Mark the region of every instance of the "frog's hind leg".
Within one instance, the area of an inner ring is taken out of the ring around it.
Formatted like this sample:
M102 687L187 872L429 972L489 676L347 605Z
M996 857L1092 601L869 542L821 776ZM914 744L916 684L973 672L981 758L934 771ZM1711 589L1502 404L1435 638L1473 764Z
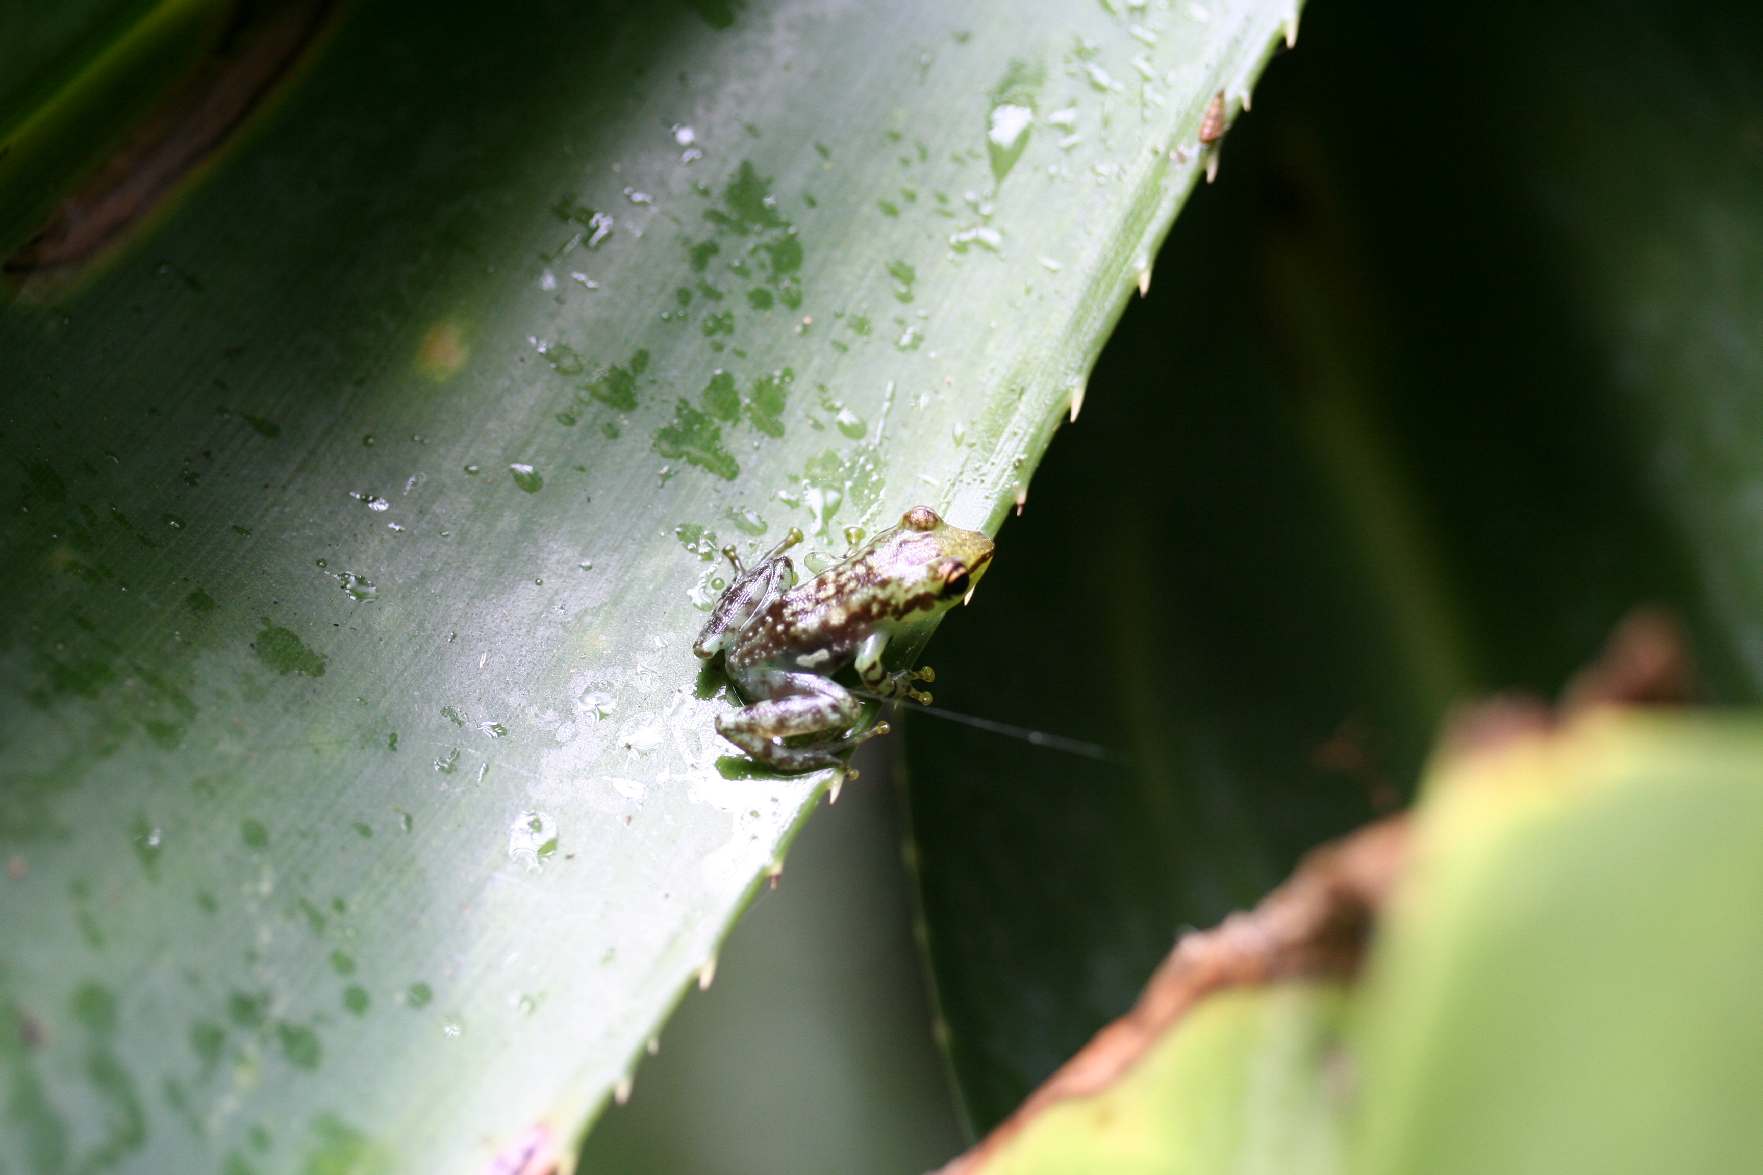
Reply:
M842 765L840 755L869 738L888 732L884 722L856 735L845 734L862 718L862 703L849 693L816 677L814 683L792 693L756 703L734 713L719 716L715 724L718 732L753 759L781 771L795 772ZM822 735L820 740L793 743L786 740Z

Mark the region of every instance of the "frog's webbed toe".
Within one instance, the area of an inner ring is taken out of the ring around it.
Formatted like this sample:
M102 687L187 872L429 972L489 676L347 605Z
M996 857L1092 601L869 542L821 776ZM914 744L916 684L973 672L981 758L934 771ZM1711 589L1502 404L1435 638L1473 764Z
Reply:
M934 670L927 666L923 668L894 671L886 675L877 691L885 697L906 699L927 705L933 701L932 693L916 688L919 682L929 683L935 680Z

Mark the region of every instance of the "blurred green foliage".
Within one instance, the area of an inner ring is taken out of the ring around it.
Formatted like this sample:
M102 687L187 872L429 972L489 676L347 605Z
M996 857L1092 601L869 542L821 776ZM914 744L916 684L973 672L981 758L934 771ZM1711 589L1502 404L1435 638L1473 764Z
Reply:
M1436 759L1417 812L1310 864L1281 894L1232 926L1183 947L1161 971L1147 1002L1175 1008L1183 983L1205 985L1233 972L1244 979L1214 990L1124 1054L1085 1051L1082 1072L1110 1066L1108 1081L1068 1084L1061 1098L1038 1097L960 1169L962 1175L1047 1175L1092 1169L1127 1175L1229 1172L1394 1173L1745 1171L1763 1164L1763 1128L1753 1110L1763 1090L1763 1031L1749 1013L1763 949L1750 898L1763 887L1762 720L1744 717L1603 710L1554 725L1483 715L1479 737ZM1364 914L1355 899L1386 894L1360 980L1287 968L1258 983L1219 958L1326 960Z

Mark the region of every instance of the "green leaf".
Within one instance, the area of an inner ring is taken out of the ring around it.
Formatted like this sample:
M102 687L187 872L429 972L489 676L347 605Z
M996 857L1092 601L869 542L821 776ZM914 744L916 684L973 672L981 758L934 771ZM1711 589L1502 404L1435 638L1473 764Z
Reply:
M1379 937L1367 981L1356 997L1358 1092L1352 1170L1366 1172L1545 1172L1569 1168L1613 1172L1749 1170L1763 1161L1752 1096L1763 1087L1763 1037L1754 1015L1754 978L1763 964L1763 932L1747 914L1763 880L1756 844L1763 833L1762 720L1746 716L1626 717L1579 723L1565 733L1522 740L1430 781L1409 879Z
M143 121L105 165L67 167L56 111L100 109L79 69L7 148L9 163L67 193L49 234L10 237L0 363L11 381L0 669L3 744L0 999L26 1028L0 1059L9 1093L0 1162L44 1173L106 1167L476 1170L568 1149L694 975L709 983L718 944L829 779L768 777L729 757L710 724L728 702L688 649L719 582L718 546L758 550L800 523L826 558L919 501L994 528L1028 474L1204 160L1194 136L1213 92L1243 93L1291 11L1282 3L1209 10L868 7L702 5L643 17L554 2L513 19L447 6L287 7L328 24L244 24L164 95L129 73ZM102 195L106 232L82 236ZM224 95L236 119L202 122ZM28 192L0 224L26 223ZM151 172L158 186L103 185Z
M888 1175L929 1170L959 1151L966 1141L950 1098L941 1055L927 1031L930 1004L913 938L894 788L857 785L846 787L836 808L810 822L792 846L781 883L758 899L724 944L716 985L682 1003L660 1034L658 1055L644 1061L633 1098L603 1115L583 1146L576 1169L589 1172L837 1171L844 1175ZM865 779L888 758L883 739L858 752ZM754 1129L763 1122L788 1122L788 1129Z
M1331 984L1289 984L1260 989L1229 990L1213 995L1150 1047L1118 1080L1090 1096L1065 1099L1046 1107L972 1169L991 1175L1050 1175L1077 1170L1192 1175L1230 1171L1326 1175L1341 1170L1343 1126L1339 1107L1323 1078L1332 1049L1337 1050L1347 1002L1342 988Z
M1230 131L1218 184L1183 215L1158 264L1178 274L1128 314L1095 372L1083 418L1049 453L1024 517L1001 536L1000 560L1032 562L1035 582L988 579L976 610L938 638L939 702L952 709L1104 744L1131 762L1126 770L925 721L910 729L913 820L929 942L955 1070L976 1124L995 1123L1096 1029L1124 1010L1177 931L1254 903L1306 850L1400 800L1446 705L1484 690L1557 690L1633 606L1662 603L1685 620L1707 691L1719 699L1755 700L1758 533L1743 517L1763 485L1757 414L1759 290L1736 277L1763 266L1757 154L1745 148L1763 101L1717 18L1620 7L1590 28L1567 12L1538 27L1533 5L1427 9L1416 37L1397 6L1324 6L1307 15L1302 45L1257 88L1254 116ZM1025 649L1023 673L996 672L1003 647ZM1655 145L1640 182L1633 144Z

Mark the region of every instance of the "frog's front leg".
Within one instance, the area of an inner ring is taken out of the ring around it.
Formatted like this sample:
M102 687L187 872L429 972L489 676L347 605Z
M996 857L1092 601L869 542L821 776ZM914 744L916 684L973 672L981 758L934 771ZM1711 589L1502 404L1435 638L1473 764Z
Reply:
M783 553L803 540L800 529L791 528L782 541L750 569L742 566L734 547L725 548L723 552L735 568L736 577L723 592L693 646L693 653L706 660L727 649L754 617L795 582L794 566Z
M839 755L871 737L888 732L884 722L854 736L848 733L862 716L862 704L856 697L830 680L810 673L767 673L762 691L771 695L732 714L718 716L715 724L719 733L755 760L782 771L799 771L841 765ZM787 739L825 736L812 742L790 743Z
M914 683L934 681L934 671L928 667L890 672L883 666L882 659L888 640L887 632L878 629L870 634L860 643L854 658L854 667L865 686L883 697L905 697L927 705L933 701L931 693L916 688Z

